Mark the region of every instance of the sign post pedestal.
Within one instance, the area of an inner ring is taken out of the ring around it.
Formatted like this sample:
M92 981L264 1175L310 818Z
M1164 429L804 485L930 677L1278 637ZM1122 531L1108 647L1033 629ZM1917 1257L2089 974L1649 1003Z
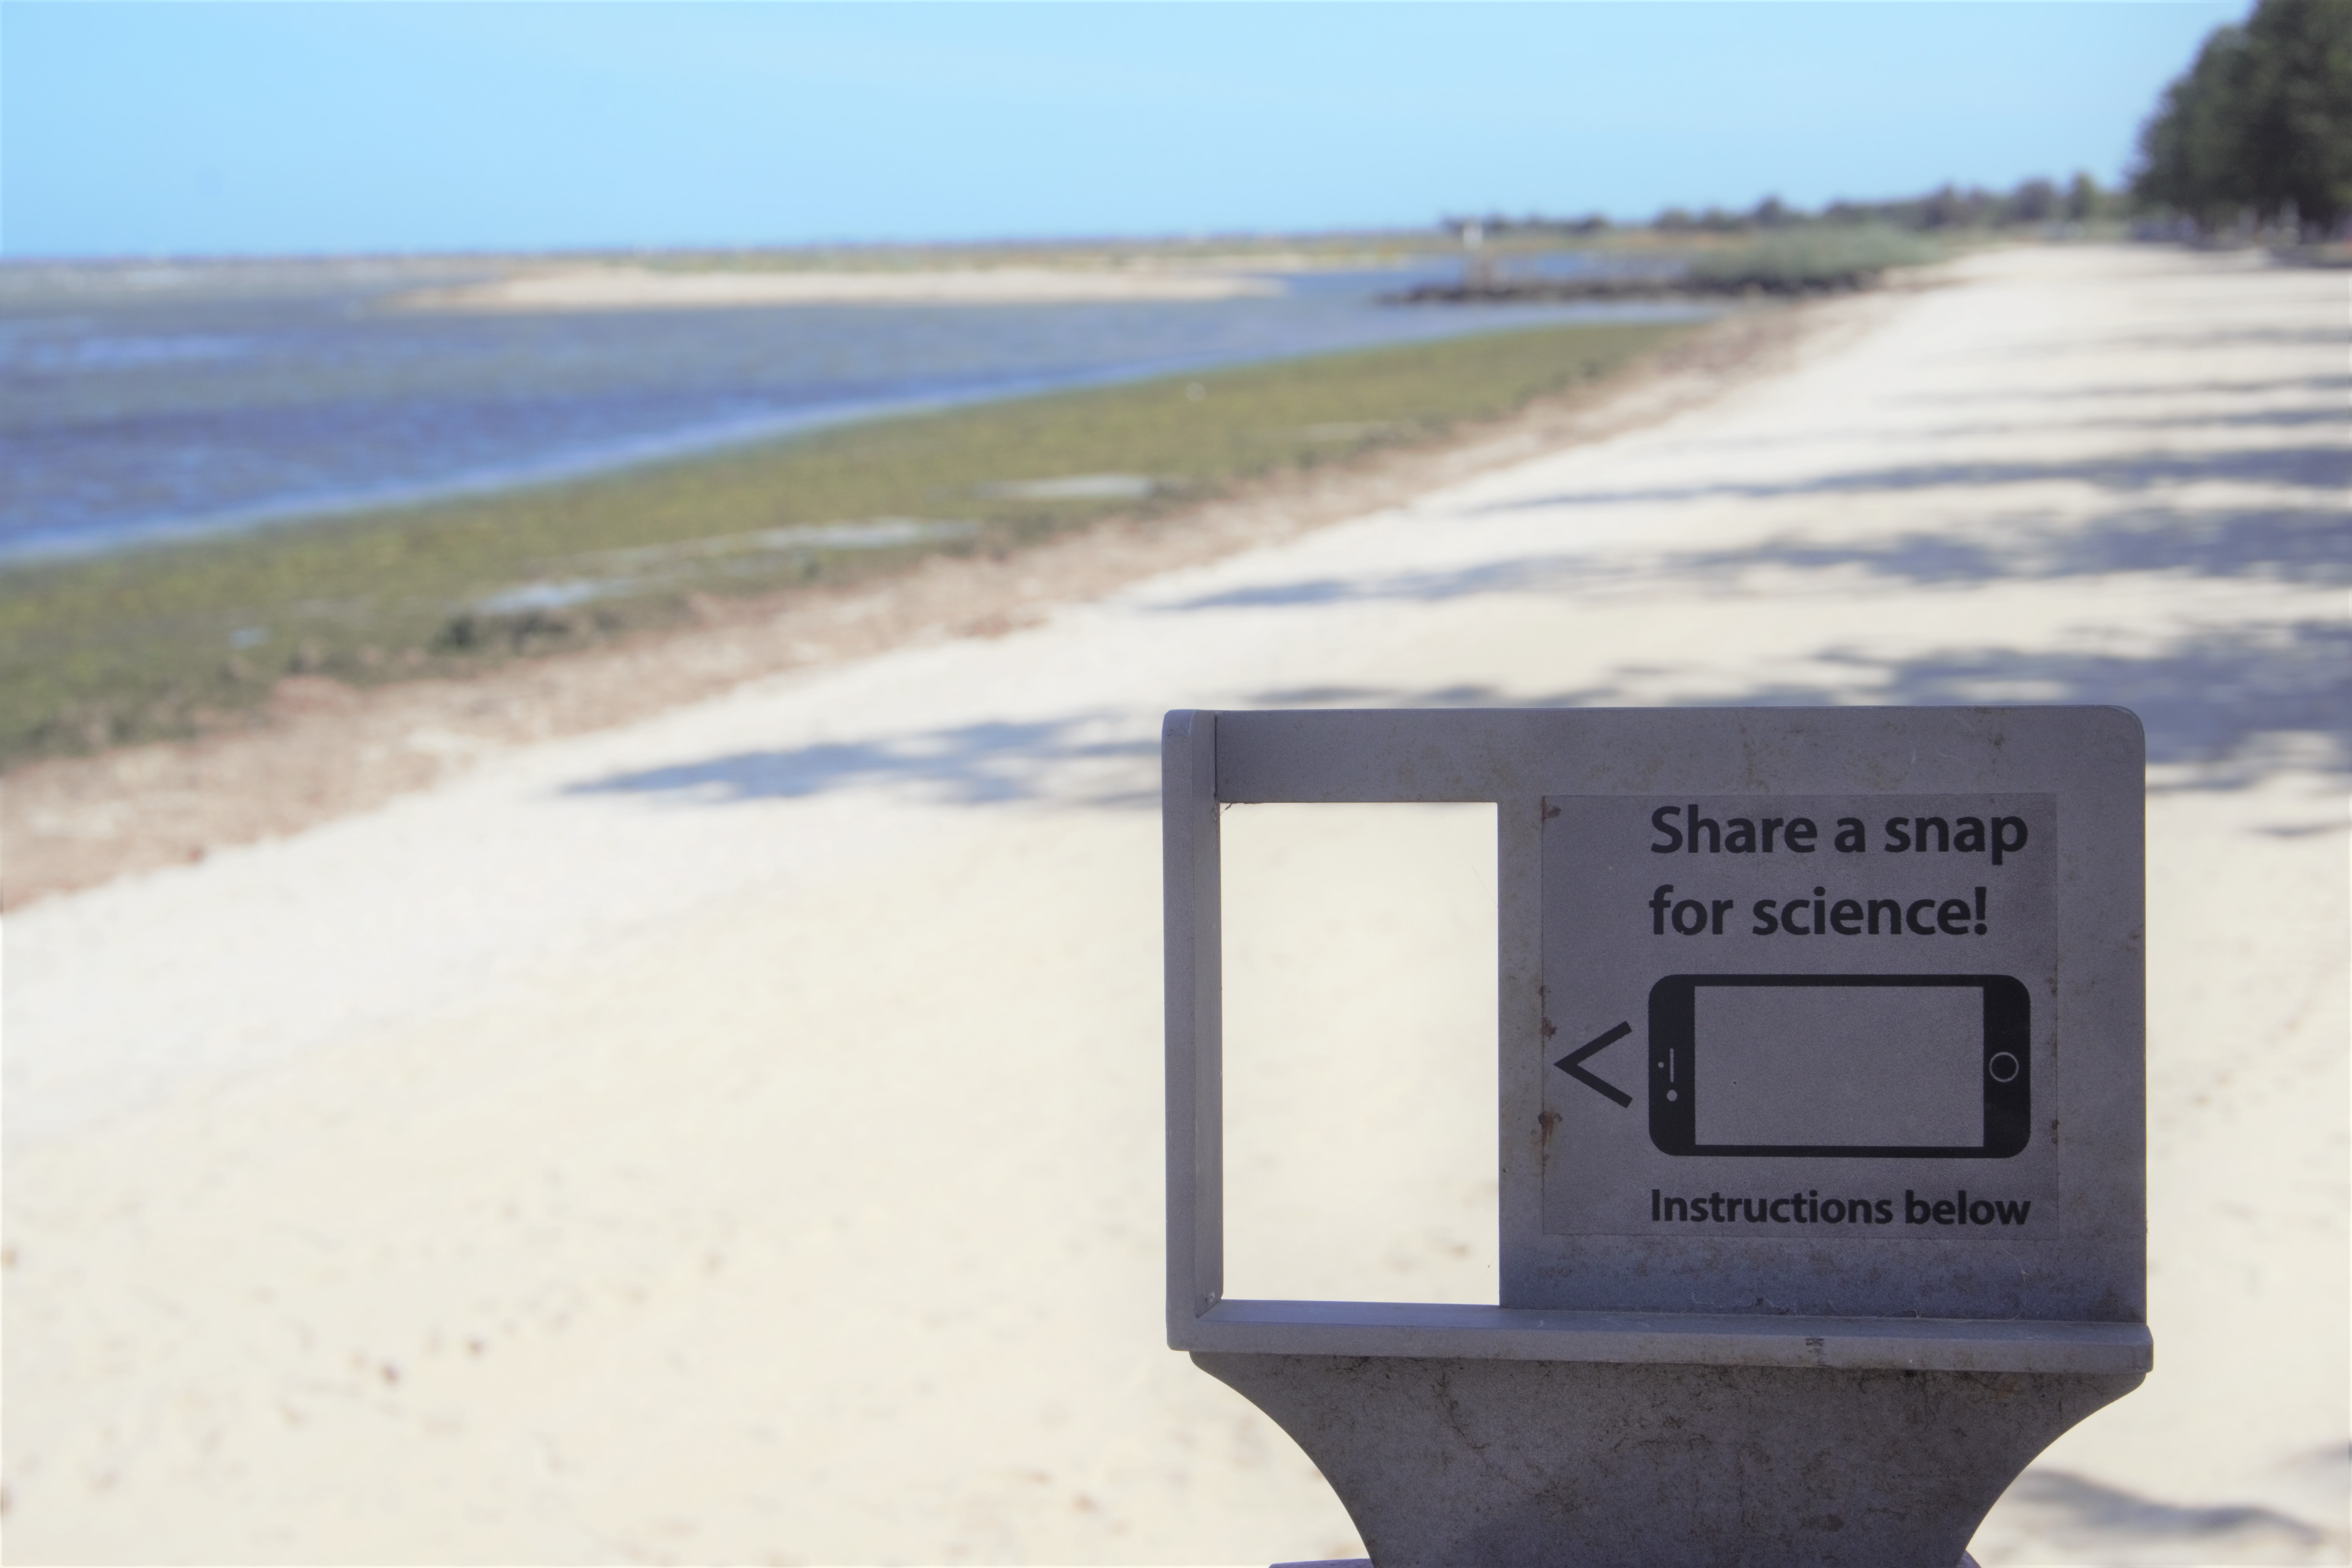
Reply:
M1194 1352L1195 1363L1249 1398L1301 1446L1341 1499L1380 1568L1394 1565L1638 1564L1644 1568L1717 1568L1730 1564L1957 1566L1978 1523L2018 1474L2063 1430L2138 1385L2140 1375L1798 1371L1767 1368Z
M2110 709L1174 712L1163 739L1168 934L1169 1340L1281 1424L1333 1483L1381 1568L1526 1563L1953 1565L2000 1491L2061 1432L2137 1385L2152 1362L2144 1310L2141 731L2131 714ZM1502 1301L1493 1308L1224 1300L1222 1274L1217 810L1225 802L1493 801L1498 812Z

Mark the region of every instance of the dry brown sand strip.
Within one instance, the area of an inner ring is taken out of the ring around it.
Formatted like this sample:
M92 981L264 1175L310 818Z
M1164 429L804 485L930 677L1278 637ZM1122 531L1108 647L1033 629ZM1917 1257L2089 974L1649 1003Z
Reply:
M768 678L634 723L514 748L373 811L32 906L7 921L6 1552L26 1561L1263 1562L1349 1554L1347 1521L1279 1433L1160 1343L1156 730L1161 709L1286 702L2127 700L2150 725L2151 1308L2159 1366L2147 1388L2061 1441L1977 1540L1987 1563L2343 1561L2347 1349L2342 284L2207 256L2082 248L1979 257L1945 289L1835 304L1833 338L1709 406L1591 443L1521 456L1350 521L1162 574L1019 629ZM1492 1128L1481 1093L1479 823L1366 809L1304 821L1258 807L1230 814L1237 883L1287 906L1236 954L1231 1284L1242 1292L1492 1299ZM1308 957L1361 961L1339 989Z

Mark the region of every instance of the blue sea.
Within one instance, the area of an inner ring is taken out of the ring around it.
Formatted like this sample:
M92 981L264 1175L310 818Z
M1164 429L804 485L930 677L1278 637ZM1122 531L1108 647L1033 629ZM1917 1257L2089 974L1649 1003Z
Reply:
M0 563L105 552L165 539L308 520L322 526L356 509L571 476L853 418L1192 369L1568 320L1690 313L1673 306L1396 306L1379 298L1416 282L1457 277L1459 262L1437 255L1413 266L1276 273L1279 294L1223 300L997 306L803 306L558 314L455 314L394 308L404 293L496 276L506 267L467 258L0 265ZM1624 258L1559 253L1539 262L1546 271L1622 269Z

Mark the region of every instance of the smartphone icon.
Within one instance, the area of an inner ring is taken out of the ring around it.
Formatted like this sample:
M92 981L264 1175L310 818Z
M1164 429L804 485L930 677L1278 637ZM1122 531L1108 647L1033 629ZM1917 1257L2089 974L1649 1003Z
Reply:
M1680 975L1657 981L1649 999L1649 1103L1652 1142L1665 1154L1709 1156L1997 1159L2016 1155L2031 1135L2030 997L2021 981L2000 975Z

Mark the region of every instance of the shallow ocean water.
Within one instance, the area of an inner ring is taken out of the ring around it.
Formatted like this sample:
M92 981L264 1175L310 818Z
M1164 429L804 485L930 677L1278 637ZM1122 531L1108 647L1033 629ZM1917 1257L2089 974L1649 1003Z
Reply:
M1218 300L989 306L808 306L556 314L458 314L401 309L394 300L421 287L494 275L497 264L457 258L116 263L0 267L0 561L103 551L126 544L562 476L893 411L1224 364L1580 318L1690 313L1675 306L1394 307L1378 298L1410 283L1455 275L1457 261L1436 255L1413 267L1281 274L1279 295ZM1564 254L1546 258L1545 271L1624 265L1620 259Z

